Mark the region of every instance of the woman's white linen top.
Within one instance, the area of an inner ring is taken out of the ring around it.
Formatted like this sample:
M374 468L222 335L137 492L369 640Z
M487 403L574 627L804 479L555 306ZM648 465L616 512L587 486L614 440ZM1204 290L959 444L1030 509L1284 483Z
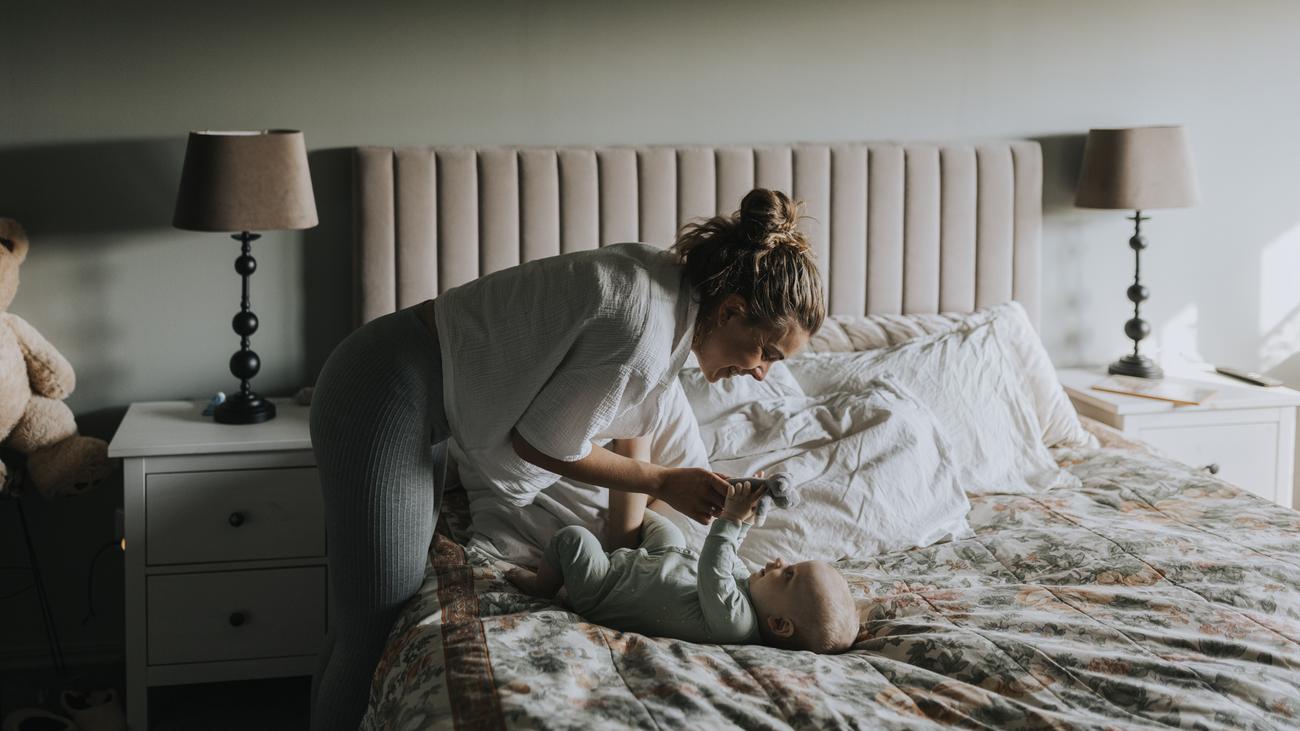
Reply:
M698 306L679 263L669 251L641 243L627 243L535 260L476 279L438 295L434 307L442 360L444 406L452 434L452 451L467 486L482 481L516 505L525 505L559 477L516 456L509 435L513 428L537 450L561 461L575 461L588 456L593 438L633 438L647 433L656 422L662 397L688 358Z

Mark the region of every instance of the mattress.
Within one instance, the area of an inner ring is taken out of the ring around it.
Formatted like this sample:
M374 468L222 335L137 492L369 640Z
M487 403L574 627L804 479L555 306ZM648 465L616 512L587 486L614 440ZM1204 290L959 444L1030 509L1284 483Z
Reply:
M1073 728L1295 728L1300 719L1300 515L1245 493L1216 478L1153 454L1118 448L1057 452L1057 458L1083 482L1079 489L971 498L973 537L912 550L841 561L864 622L850 652L829 656L754 646L704 645L619 632L585 622L558 604L520 595L487 559L455 541L465 527L452 496L431 551L426 581L394 627L375 676L363 729L594 728Z

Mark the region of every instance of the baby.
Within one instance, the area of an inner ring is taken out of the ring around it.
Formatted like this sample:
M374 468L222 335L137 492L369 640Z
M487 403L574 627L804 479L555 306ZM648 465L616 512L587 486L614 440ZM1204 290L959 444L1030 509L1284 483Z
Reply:
M762 643L782 648L828 653L842 652L854 642L858 629L856 610L845 578L835 569L821 560L788 565L778 557L754 573L746 571L737 557L737 549L750 527L756 502L763 496L764 486L745 481L731 484L721 516L715 519L699 555L687 548L680 530L652 511L645 512L639 547L606 553L595 535L581 526L568 526L552 536L537 573L518 568L507 572L507 578L527 594L550 598L564 587L571 607L588 620L620 630L697 642L729 644Z

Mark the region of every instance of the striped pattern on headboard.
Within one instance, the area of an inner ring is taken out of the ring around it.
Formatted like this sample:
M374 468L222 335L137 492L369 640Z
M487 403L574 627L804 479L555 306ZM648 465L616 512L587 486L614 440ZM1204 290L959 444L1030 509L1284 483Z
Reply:
M832 314L963 312L1013 299L1022 303L1036 324L1039 316L1042 164L1037 142L1011 141L964 144L843 143L754 146L678 146L575 148L361 147L355 155L356 291L360 322L419 302L462 282L527 260L624 241L670 245L679 226L694 219L733 211L751 187L778 188L807 203L802 224L817 251Z

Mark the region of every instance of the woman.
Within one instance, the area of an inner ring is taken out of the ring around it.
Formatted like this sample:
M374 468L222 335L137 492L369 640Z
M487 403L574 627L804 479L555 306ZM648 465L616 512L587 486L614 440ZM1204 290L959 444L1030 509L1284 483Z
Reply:
M621 244L533 261L456 287L427 302L372 321L349 336L334 350L318 378L311 415L311 433L322 485L329 549L330 628L314 683L312 728L356 728L365 710L370 679L398 610L420 587L440 497L439 445L453 436L475 473L520 507L560 476L608 488L625 497L610 502L626 516L653 497L704 524L722 508L726 480L705 469L667 468L639 459L662 396L692 351L709 381L745 374L761 380L773 363L797 352L820 326L825 314L820 278L805 236L796 229L797 207L785 194L756 188L744 197L739 212L686 227L670 251L640 244ZM607 449L591 443L599 435L620 437Z

